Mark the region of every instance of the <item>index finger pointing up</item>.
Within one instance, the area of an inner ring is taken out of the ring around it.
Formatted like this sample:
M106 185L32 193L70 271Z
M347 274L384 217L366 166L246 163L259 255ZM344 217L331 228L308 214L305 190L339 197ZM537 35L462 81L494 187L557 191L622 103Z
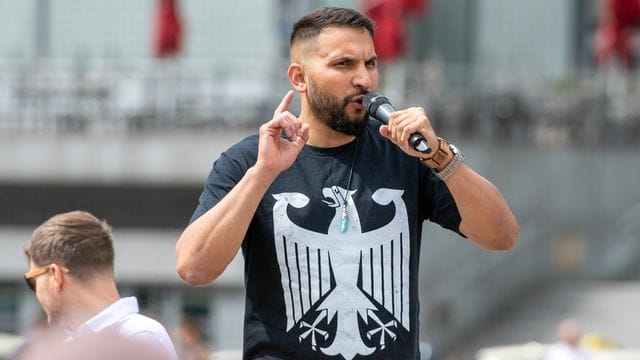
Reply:
M285 95L275 111L274 112L274 116L276 116L288 110L288 108L292 101L294 94L292 90L289 90Z

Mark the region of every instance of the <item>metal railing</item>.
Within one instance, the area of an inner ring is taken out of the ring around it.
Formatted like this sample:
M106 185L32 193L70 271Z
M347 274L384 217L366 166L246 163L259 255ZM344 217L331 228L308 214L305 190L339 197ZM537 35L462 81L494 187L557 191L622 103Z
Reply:
M183 68L176 64L159 64L152 68L136 71L124 71L108 66L89 68L78 66L71 68L47 66L0 68L0 131L34 132L135 131L169 131L191 129L198 130L223 127L254 127L270 118L279 99L290 86L284 73L244 73L237 71L226 74L219 71ZM492 75L470 67L449 65L445 66L427 62L408 65L403 79L396 79L404 99L396 100L397 105L418 105L426 107L435 127L441 133L501 141L523 141L546 145L571 145L636 144L640 142L640 91L621 91L594 74L559 83L552 87L535 89L518 87L515 81L509 86L489 86L476 79L482 75L489 80ZM457 83L451 71L475 74L471 83Z

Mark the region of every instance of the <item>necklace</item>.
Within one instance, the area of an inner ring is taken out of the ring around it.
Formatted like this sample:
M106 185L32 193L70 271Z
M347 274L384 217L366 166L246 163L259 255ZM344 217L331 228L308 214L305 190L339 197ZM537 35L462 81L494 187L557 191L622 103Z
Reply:
M338 192L342 198L344 203L343 208L340 227L340 230L343 234L347 230L349 222L347 207L348 206L349 192L350 191L353 172L354 165L357 157L358 145L358 137L356 140L352 162L350 167L348 181L345 196L340 192Z

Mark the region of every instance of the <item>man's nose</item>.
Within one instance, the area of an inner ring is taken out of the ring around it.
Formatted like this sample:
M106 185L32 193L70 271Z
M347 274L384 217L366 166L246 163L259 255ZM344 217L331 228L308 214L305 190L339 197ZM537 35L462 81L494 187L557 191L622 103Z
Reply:
M369 89L372 84L372 80L371 75L368 69L363 65L358 68L353 77L352 82L354 87L358 88Z

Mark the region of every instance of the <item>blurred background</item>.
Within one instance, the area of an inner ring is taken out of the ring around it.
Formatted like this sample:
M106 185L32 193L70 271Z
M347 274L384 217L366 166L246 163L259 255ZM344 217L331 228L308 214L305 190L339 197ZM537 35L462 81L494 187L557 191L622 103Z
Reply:
M117 277L122 295L137 295L144 312L166 324L179 348L190 348L195 340L209 353L241 349L243 309L242 259L238 256L219 280L204 289L187 287L175 274L175 242L189 220L213 161L231 144L257 131L258 125L268 120L287 89L288 38L292 23L309 10L324 5L352 7L367 13L378 22L377 51L380 57L381 91L398 107L425 106L436 131L463 149L469 165L499 187L518 219L523 232L515 249L507 253L489 253L434 225L425 226L421 258L421 339L424 359L537 359L537 345L556 342L556 325L567 317L578 321L584 333L583 344L592 349L639 349L640 281L640 78L635 66L639 46L640 0L301 0L134 0L0 0L0 333L24 336L42 317L40 305L21 277L28 268L22 251L35 227L56 213L84 208L114 226ZM514 347L514 353L486 357L486 348Z

